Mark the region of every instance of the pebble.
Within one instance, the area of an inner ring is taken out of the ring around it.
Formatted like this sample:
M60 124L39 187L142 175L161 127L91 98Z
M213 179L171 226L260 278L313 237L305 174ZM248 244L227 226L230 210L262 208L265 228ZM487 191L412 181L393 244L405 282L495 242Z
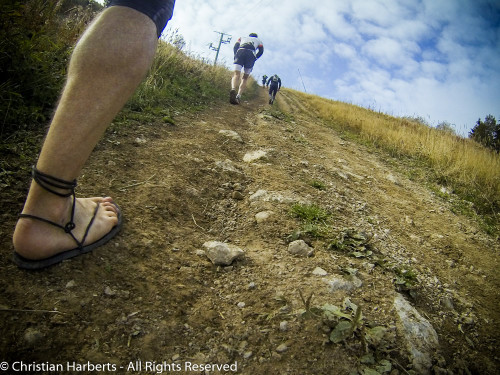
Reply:
M292 242L291 242L288 247L288 252L295 255L305 257L309 257L313 255L314 251L314 249L309 246L305 241L301 240L297 240Z
M269 219L269 217L274 213L271 211L263 211L261 212L260 212L255 215L255 219L257 223L260 223L265 221Z
M76 282L74 280L70 280L66 285L66 288L72 288L76 286Z
M284 343L282 344L280 344L276 349L276 350L278 353L282 353L288 350L288 346Z
M288 323L287 321L284 321L280 322L280 330L283 331L287 331L288 329Z
M112 290L109 286L106 286L104 290L104 294L108 296L114 296L116 295L116 291Z
M38 330L33 328L29 328L25 331L24 335L24 339L27 343L31 345L35 344L40 341L43 337L42 333Z
M233 191L232 194L232 198L236 200L244 200L245 197L244 196L240 191Z
M247 305L243 302L238 302L237 306L240 308L243 308Z
M328 274L328 272L323 269L319 267L316 267L312 272L313 275L322 276L324 276Z

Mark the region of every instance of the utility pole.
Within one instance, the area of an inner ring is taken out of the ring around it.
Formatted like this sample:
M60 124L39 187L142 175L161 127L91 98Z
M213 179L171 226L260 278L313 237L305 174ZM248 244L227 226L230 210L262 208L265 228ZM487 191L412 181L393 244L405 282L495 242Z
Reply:
M216 55L214 63L214 67L216 65L220 49L221 45L221 44L225 44L230 43L232 36L228 34L222 32L214 31L215 32L221 35L219 40L218 47L214 47L212 43L210 43L209 48L216 51ZM225 40L223 40L223 39L226 34L228 38Z
M301 79L305 94L306 93L307 93L302 77L301 72L300 74L300 69L298 69L298 71L300 78Z

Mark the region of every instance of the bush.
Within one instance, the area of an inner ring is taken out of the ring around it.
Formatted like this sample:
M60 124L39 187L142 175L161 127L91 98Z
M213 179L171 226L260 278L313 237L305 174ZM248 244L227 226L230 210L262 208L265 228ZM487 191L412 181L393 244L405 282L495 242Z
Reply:
M63 84L71 49L81 33L100 7L97 3L85 1L30 0L23 2L10 0L2 2L0 6L0 111L2 115L0 126L0 138L7 137L16 130L36 127L46 123L57 100Z

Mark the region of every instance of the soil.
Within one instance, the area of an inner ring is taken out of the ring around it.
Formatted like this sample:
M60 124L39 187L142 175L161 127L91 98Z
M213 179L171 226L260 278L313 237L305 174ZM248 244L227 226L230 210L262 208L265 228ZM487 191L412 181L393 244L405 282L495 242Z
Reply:
M31 365L27 370L50 370L49 364L65 364L54 373L208 373L209 365L234 365L220 373L257 374L343 374L370 373L368 368L395 375L414 372L394 306L394 297L400 292L436 330L440 348L433 353L431 374L500 374L499 345L499 242L483 233L471 219L452 213L449 203L409 177L403 162L338 134L302 106L292 91L283 89L273 107L268 104L265 91L238 106L218 102L203 112L178 114L173 125L160 121L127 126L113 125L92 155L79 181L77 196L111 195L123 210L124 226L119 235L97 250L36 273L18 269L11 261L11 235L29 182L2 196L0 304L0 359L10 366ZM304 231L301 221L290 213L292 204L316 204L330 213L329 231L339 235L337 244ZM362 308L362 324L338 344L328 340L333 329L320 315L322 305L335 305L353 318L350 302ZM229 266L215 266L203 252L206 241L222 241L239 247L246 253ZM313 256L303 257L288 253L289 241L301 237L315 250ZM374 346L362 339L366 329L378 326L387 328L385 339ZM350 237L370 238L356 253L345 249L341 241ZM347 288L333 289L327 280L353 278L358 281ZM246 153L261 150L265 156L244 162ZM257 223L255 215L263 210L272 212L267 220ZM231 138L219 130L234 130L242 139ZM391 363L384 371L380 368L383 358ZM187 367L191 363L206 367Z

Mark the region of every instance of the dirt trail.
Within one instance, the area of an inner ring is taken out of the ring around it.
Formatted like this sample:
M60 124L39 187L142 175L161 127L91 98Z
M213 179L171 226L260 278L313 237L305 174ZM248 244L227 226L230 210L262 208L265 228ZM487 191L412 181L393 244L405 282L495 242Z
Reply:
M362 308L365 326L382 326L388 329L384 344L370 350L376 362L386 358L392 363L391 374L404 374L410 368L406 346L399 330L393 302L398 288L394 281L402 270L412 270L418 278L414 292L406 298L437 330L440 348L433 358L434 373L494 374L500 372L498 353L499 325L499 244L483 235L468 219L453 214L443 201L390 166L386 156L344 139L325 126L288 91L282 89L275 104L282 112L268 106L264 89L257 99L235 106L220 103L199 114L177 116L175 125L156 123L114 128L98 146L79 181L78 195L110 194L123 209L125 221L121 234L101 249L41 272L24 272L10 263L10 237L17 213L5 209L22 203L23 190L15 203L2 198L3 218L1 229L0 361L42 363L116 364L116 373L202 373L185 369L186 364L238 364L238 374L347 374L377 367L369 361L359 332L338 345L327 341L331 330L317 317L304 319L299 311L305 307L298 291L306 298L312 295L311 304L345 306L346 298ZM308 241L315 251L311 258L289 255L287 238L302 227L298 220L290 215L291 204L297 202L318 204L333 214L333 229L339 233L371 233L371 253L353 257L343 251L328 249L324 242L313 238ZM205 242L213 240L228 242L245 250L245 256L228 267L215 267L201 251ZM346 278L348 273L361 283L351 288L331 290L328 280ZM262 151L266 156L249 162L243 160L247 152ZM255 214L270 210L268 220L257 224ZM154 361L161 366L155 371L144 367ZM322 276L312 273L318 266L328 274ZM311 181L321 181L323 189L313 187Z

